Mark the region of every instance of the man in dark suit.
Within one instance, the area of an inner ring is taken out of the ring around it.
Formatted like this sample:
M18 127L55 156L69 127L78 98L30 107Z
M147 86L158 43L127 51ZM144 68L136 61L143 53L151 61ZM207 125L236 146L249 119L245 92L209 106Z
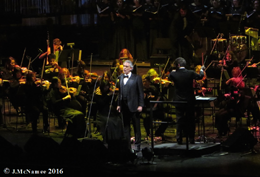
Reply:
M140 151L141 141L141 137L140 122L139 113L141 112L144 105L144 96L143 89L142 80L140 76L132 73L133 65L131 61L130 60L126 60L123 64L123 70L124 74L119 75L119 93L117 111L122 112L124 125L124 135L127 141L128 141L128 146L130 150L131 148L130 133L130 124L131 120L133 121L133 125L135 133L135 139L136 151Z
M201 67L200 74L198 74L194 71L192 70L188 70L185 68L186 64L186 60L180 57L175 60L175 62L177 67L177 71L173 71L169 74L168 78L174 82L175 90L175 101L188 101L187 105L181 104L177 104L175 105L176 109L177 127L177 140L178 144L182 144L182 132L183 130L187 134L191 144L194 144L195 128L194 108L195 104L195 99L193 87L193 79L198 80L203 78L204 74L203 70L206 68L203 66Z

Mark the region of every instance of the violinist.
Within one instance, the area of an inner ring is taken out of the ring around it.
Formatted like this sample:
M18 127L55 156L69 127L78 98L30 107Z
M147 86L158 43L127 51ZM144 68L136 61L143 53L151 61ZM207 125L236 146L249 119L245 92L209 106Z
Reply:
M49 54L48 57L49 64L45 66L45 75L49 76L48 77L47 80L51 80L52 77L58 76L59 70L61 69L57 62L56 63L56 58L55 54Z
M6 62L5 65L5 66L1 71L1 73L2 79L7 80L8 80L12 79L13 75L13 72L16 66L16 61L13 57L9 57Z
M152 108L150 108L150 100L158 101L162 100L160 95L160 91L153 85L152 84L150 80L150 77L146 75L143 75L142 78L144 93L144 110L146 113L150 113L150 109L153 109L154 120L155 119L157 119L166 121L165 116L163 109L163 105L159 104L155 104ZM164 133L168 126L168 124L160 124L160 125L158 128L155 132L156 139L160 140L164 140ZM144 124L145 129L148 139L151 135L150 134L150 121L151 121L149 116L147 116L144 120L143 124Z
M208 81L206 79L206 73L204 70L204 75L202 79L200 80L194 80L193 83L194 81L195 95L198 95L205 96L205 92L208 90L205 88L206 83L204 82ZM195 68L195 72L198 74L199 74L201 69L201 65L197 65Z
M239 67L234 67L232 70L232 76L234 76L227 81L226 80L226 85L229 86L229 87L226 94L225 93L226 100L222 107L220 109L216 114L215 119L215 125L218 130L218 137L221 137L226 135L228 130L229 129L227 124L228 120L230 120L232 116L236 117L237 121L239 121L242 115L243 116L244 115L246 103L247 100L243 91L243 89L245 86L245 84L242 76L238 76L242 73Z
M238 67L233 67L232 71L232 75L233 77L226 81L226 85L230 86L231 87L238 87L236 88L241 89L245 87L245 82L244 84L243 78L241 74L241 69Z
M26 76L26 82L24 86L25 98L25 108L27 123L31 122L32 123L32 127L33 133L37 133L37 121L39 118L41 112L42 112L43 118L43 132L45 132L49 131L48 114L48 110L44 97L44 90L36 81L36 73L32 72L29 72Z
M19 107L24 105L24 98L25 100L24 93L24 85L26 81L23 76L20 68L15 68L13 72L13 77L10 81L9 83L10 85L9 94L8 94L10 101L14 107L18 112L19 108Z
M72 76L67 68L61 68L61 70L59 72L58 76L62 83L62 85L64 85L65 87L66 83L67 83L69 87L71 87L78 88L78 87L80 80L79 76L74 76L74 77Z
M70 134L74 136L75 137L83 137L85 132L86 126L84 116L82 112L80 110L82 109L80 103L69 94L68 90L69 89L64 86L62 86L60 78L54 77L52 81L52 87L49 94L49 99L51 103L51 105L54 111L54 114L58 117L58 121L59 127L57 128L64 128L66 124L66 121L68 121L68 126L66 131L66 135Z
M49 54L48 57L49 65L45 66L49 69L44 71L50 73L54 73L52 72L57 73L58 73L61 68L60 67L56 61L56 57L55 54Z
M86 69L86 65L84 61L83 60L79 60L78 63L76 74L78 76L81 78L84 78L85 74L88 74L86 73L85 72L85 71L89 73L88 69L87 71Z
M1 77L3 82L3 80L7 80L9 81L13 79L13 74L15 73L13 73L16 67L16 62L14 58L13 57L9 57L5 63L5 67L2 69L1 70ZM3 95L5 96L9 96L10 86L9 82L2 83L3 87L2 86L3 91Z

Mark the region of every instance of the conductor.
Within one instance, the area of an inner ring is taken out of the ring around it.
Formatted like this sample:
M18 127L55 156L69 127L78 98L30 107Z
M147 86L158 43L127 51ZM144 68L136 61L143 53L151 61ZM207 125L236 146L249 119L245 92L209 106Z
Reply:
M198 80L202 79L204 75L203 71L206 67L202 66L199 74L198 74L192 70L188 70L185 68L186 64L186 60L182 57L178 57L175 61L177 67L177 71L173 71L169 74L168 78L173 81L176 89L175 90L175 100L178 101L187 101L187 105L181 104L176 104L175 106L176 110L177 126L177 135L176 139L178 144L182 144L182 135L184 130L186 133L190 143L193 144L195 143L194 139L195 135L195 115L194 117L195 97L193 87L193 79Z

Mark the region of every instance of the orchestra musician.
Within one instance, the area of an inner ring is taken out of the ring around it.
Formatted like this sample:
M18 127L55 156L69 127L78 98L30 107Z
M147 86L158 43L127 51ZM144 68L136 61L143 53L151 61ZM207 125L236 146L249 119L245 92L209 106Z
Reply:
M119 55L119 59L121 66L125 60L130 60L133 64L133 59L132 55L128 49L124 48L120 51Z
M226 100L225 102L218 112L216 113L215 118L215 125L218 130L218 137L221 138L221 137L226 135L228 130L229 130L227 122L231 119L232 116L236 117L237 121L239 121L242 115L243 117L244 113L247 100L243 91L243 88L245 88L245 84L242 76L238 76L241 74L241 69L238 67L234 67L232 70L232 78L231 78L225 82L228 87L226 95L225 93Z
M62 53L63 48L61 40L59 38L55 38L54 40L53 38L53 49L52 49L48 46L47 50L46 52L41 54L39 57L39 59L43 59L43 58L48 56L48 55L52 53L56 56L55 59L56 62L59 63L59 58L61 51ZM49 63L47 59L46 64L50 64Z
M1 71L1 76L3 80L8 80L12 79L13 75L13 72L16 66L16 61L13 57L9 57L6 62L5 65L5 66Z
M206 73L204 70L204 75L202 79L200 80L194 80L195 95L200 95L205 96L205 92L207 91L205 87L203 86L207 84L204 82L208 81L206 79ZM201 65L197 65L195 68L195 72L198 74L199 74L201 69Z
M73 98L69 92L67 87L63 86L62 86L60 78L54 77L52 81L52 87L49 94L48 98L50 101L55 115L57 116L58 120L59 127L57 128L64 128L66 124L66 121L68 121L68 127L67 125L66 135L71 135L78 138L83 137L86 129L85 118L84 120L84 115L81 111L81 106L79 102L74 98Z
M24 86L25 98L25 109L26 117L28 122L31 122L32 126L32 129L33 133L37 133L37 121L39 118L41 112L42 112L43 118L43 132L45 132L49 131L48 114L48 109L45 100L45 94L43 87L39 84L41 84L41 81L37 83L36 80L36 73L32 72L29 72L26 76L26 82ZM46 88L49 89L48 85Z
M147 113L150 113L150 110L153 109L153 113L154 119L159 120L167 121L171 121L171 118L167 120L166 120L165 116L165 112L163 110L163 105L161 104L155 104L151 109L150 104L150 100L159 101L163 100L160 94L160 90L152 84L149 76L147 75L143 75L142 78L143 85L144 91L144 109L143 111ZM162 123L155 132L155 135L157 140L165 140L164 133L168 126L168 124L166 124ZM144 118L144 122L143 122L146 133L148 138L151 136L150 131L150 122L151 120L149 114Z
M193 89L193 79L197 80L202 79L204 75L204 71L203 71L206 67L202 66L199 74L198 74L194 71L185 69L186 62L184 58L178 57L175 61L175 62L177 66L177 70L170 73L168 77L170 81L173 81L175 86L175 99L173 100L180 101L187 101L187 104L176 104L177 129L177 135L176 139L178 144L182 144L182 139L183 131L185 131L190 143L193 144L195 143L194 136L195 138L195 122L194 113L195 101L195 97Z
M139 115L144 105L144 97L142 80L140 76L132 73L133 68L133 64L130 60L126 60L123 64L123 66L124 74L120 75L119 80L119 89L118 102L117 111L122 112L123 117L124 129L124 136L126 140L128 143L128 147L131 151L130 130L130 123L132 120L133 124L135 133L135 145L136 151L140 151L141 145L141 139L140 120Z
M13 72L13 76L11 80L9 81L10 87L8 90L8 94L10 101L17 112L19 109L19 107L24 106L25 101L24 90L24 85L26 82L22 74L22 70L20 68L16 67Z
M49 64L45 66L45 76L47 80L52 80L50 79L56 76L57 77L61 68L56 61L56 57L55 54L52 53L48 55L48 62Z

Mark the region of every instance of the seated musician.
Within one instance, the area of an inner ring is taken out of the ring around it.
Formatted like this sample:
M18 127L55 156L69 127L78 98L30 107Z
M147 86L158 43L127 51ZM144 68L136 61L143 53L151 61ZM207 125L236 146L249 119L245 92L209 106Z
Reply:
M5 65L5 66L1 71L1 75L3 80L8 80L12 79L13 75L13 72L16 66L16 61L13 57L9 57L6 62Z
M125 60L131 60L129 61L133 62L133 58L129 50L125 48L121 50L119 54L119 59L121 66Z
M10 87L8 93L10 94L8 94L10 101L14 107L18 112L19 108L19 107L24 105L24 92L23 87L25 83L25 79L23 78L21 69L19 68L15 68L13 72L13 78L9 81Z
M142 77L144 92L144 101L145 103L144 112L146 112L148 116L147 115L144 119L144 125L147 136L149 138L151 134L150 133L150 122L151 120L149 114L150 116L150 100L159 101L163 100L160 95L159 91L155 86L151 84L150 77L147 75L143 75ZM172 121L171 118L166 120L165 115L163 109L163 105L161 104L155 104L152 109L153 109L153 118L157 120L170 121ZM168 126L168 124L166 124L162 123L155 132L155 136L157 136L160 140L164 140L164 133Z
M229 92L225 94L226 100L225 104L220 109L216 114L215 117L215 125L218 130L218 137L225 136L227 133L228 129L229 129L227 124L228 120L230 120L232 116L236 117L237 121L240 120L241 116L243 116L246 109L246 102L245 95L242 89L245 87L245 84L242 77L238 76L241 72L240 68L235 66L232 70L232 76L234 76L227 81L226 80L226 85L229 86L227 90Z
M61 81L59 78L53 78L52 83L52 87L50 91L48 99L50 100L51 104L52 108L53 106L54 113L58 118L59 128L64 128L66 121L68 121L68 125L67 127L66 134L70 134L74 136L75 137L83 137L85 132L86 126L85 122L84 115L81 111L81 106L79 102L71 96L66 87L62 86Z
M100 83L100 89L101 95L96 95L94 99L96 103L97 111L97 125L100 129L101 134L102 134L104 144L109 142L109 140L119 140L123 138L123 130L122 121L120 118L120 114L116 109L117 103L115 97L113 98L112 93L113 95L113 90L110 90L111 86L109 82L103 79Z
M44 88L40 85L41 83L40 82L36 83L36 73L32 72L29 72L26 76L26 82L24 86L25 98L25 109L27 121L27 123L31 121L33 133L37 133L37 121L39 118L41 112L42 112L43 118L43 126L44 130L42 131L46 132L49 131L48 114L48 109L45 101Z
M249 111L252 113L253 119L253 121L254 125L259 126L260 118L260 85L256 85L254 89L254 93L252 98L252 102L250 104L249 109L250 107Z
M85 74L85 71L89 72L86 70L86 65L84 61L80 60L79 59L76 73L77 76L81 77L79 78L84 78Z
M60 67L56 61L56 57L55 54L49 54L48 57L49 64L45 66L47 67L44 67L48 69L44 71L48 73L54 73L52 72L57 73L58 73L61 68Z
M70 71L66 68L61 68L58 75L59 78L64 86L66 85L66 81L69 87L79 88L78 87L80 80L79 76L75 76L73 77L70 73Z
M48 57L48 62L49 64L45 66L45 75L47 80L52 80L50 79L56 76L57 78L60 69L61 69L57 62L56 63L56 58L55 54L49 54Z
M202 79L200 80L194 80L193 83L194 81L195 95L197 95L205 96L205 94L207 90L204 86L206 81L206 73L204 70L204 75ZM195 72L198 74L200 73L201 65L197 65L195 68Z

